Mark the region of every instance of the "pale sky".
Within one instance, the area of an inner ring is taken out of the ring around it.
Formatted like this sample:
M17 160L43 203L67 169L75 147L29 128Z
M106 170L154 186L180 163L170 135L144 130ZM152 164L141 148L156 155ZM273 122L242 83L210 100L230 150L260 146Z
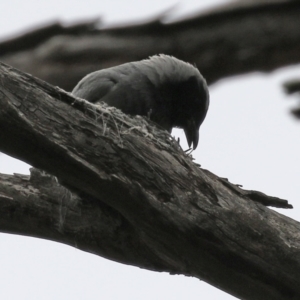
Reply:
M247 189L252 189L289 200L294 206L293 210L276 210L297 220L300 220L300 206L298 206L300 165L299 159L300 147L298 140L300 125L289 113L290 107L296 104L293 98L288 98L282 93L281 84L286 80L300 76L300 66L278 70L270 74L255 73L224 80L210 87L211 103L207 118L201 128L199 145L194 154L198 163L219 176L228 178L231 182L241 184ZM165 273L152 272L113 262L59 243L0 233L0 299L14 299L30 300L34 299L51 300L70 299L74 300L87 299L103 299L107 300L122 299L140 300L165 299L177 300L190 299L222 300L236 299L197 279L183 276L172 276ZM0 39L13 35L39 24L57 20L69 22L101 16L106 24L110 24L138 20L154 16L178 3L172 0L150 1L85 0L79 2L63 0L37 1L10 0L0 4ZM178 17L208 7L212 4L226 1L195 1L190 0L178 5L173 14ZM0 173L28 173L29 166L0 154ZM177 130L172 133L180 136L183 143L186 138Z

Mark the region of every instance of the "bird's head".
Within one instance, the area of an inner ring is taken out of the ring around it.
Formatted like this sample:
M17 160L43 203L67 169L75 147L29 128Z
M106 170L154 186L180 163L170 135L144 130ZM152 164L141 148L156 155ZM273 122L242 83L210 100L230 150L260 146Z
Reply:
M206 83L202 76L192 75L188 79L181 81L177 83L176 94L173 99L173 111L174 109L173 117L173 126L181 128L184 130L189 147L193 146L193 149L196 149L198 144L199 138L199 130L200 126L203 122L206 116L209 104L209 95Z
M199 129L206 116L209 105L209 94L206 82L205 80L197 68L188 63L182 61L170 56L160 55L152 58L152 60L156 60L156 67L159 73L161 85L162 102L166 105L166 109L170 110L170 128L176 127L181 128L184 130L189 147L196 149L199 139Z

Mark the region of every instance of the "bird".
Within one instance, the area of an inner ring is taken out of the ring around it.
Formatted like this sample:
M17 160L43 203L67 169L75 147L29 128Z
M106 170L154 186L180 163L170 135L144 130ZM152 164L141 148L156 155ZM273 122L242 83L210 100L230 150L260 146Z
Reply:
M96 71L89 74L79 81L71 93L75 96L81 98L93 103L104 102L119 109L125 114L134 115L148 116L151 120L170 133L174 127L183 129L190 149L193 145L193 150L197 149L199 138L199 129L206 116L209 106L209 93L206 81L197 68L191 64L178 59L172 56L161 54L138 61L130 62L109 68Z

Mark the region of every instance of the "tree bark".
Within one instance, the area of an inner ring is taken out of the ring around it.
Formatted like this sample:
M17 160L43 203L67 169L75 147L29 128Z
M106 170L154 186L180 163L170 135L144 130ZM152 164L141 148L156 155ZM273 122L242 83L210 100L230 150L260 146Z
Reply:
M19 174L10 175L0 174L0 232L17 234L41 238L63 243L94 254L119 262L155 270L165 270L164 265L139 239L135 229L122 215L101 202L82 198L59 184L56 178L40 170L32 168L30 176Z
M300 1L274 0L272 1L238 1L196 16L192 18L171 23L164 23L165 15L145 24L121 27L117 28L97 29L98 21L78 24L66 28L56 23L28 34L0 43L0 60L67 90L71 90L82 77L93 71L131 61L143 59L155 54L163 53L175 56L183 60L196 64L210 84L225 77L257 71L268 72L281 67L294 64L300 61Z
M22 160L55 176L60 184L51 177L36 171L32 177L2 175L0 182L0 231L22 234L60 241L114 260L148 269L197 277L237 297L244 299L300 299L300 256L299 223L265 207L262 203L288 208L292 207L284 200L270 197L256 191L244 191L195 164L191 156L182 151L176 141L142 117L131 118L116 109L105 106L95 106L83 100L74 98L69 94L42 81L0 64L0 150Z

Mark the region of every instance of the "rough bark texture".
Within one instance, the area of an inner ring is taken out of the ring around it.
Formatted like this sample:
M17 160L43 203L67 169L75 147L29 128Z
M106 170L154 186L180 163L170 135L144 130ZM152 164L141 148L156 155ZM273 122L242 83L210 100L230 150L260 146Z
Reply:
M20 174L10 175L0 174L0 231L3 232L31 236L63 243L107 258L116 261L155 270L164 270L163 264L138 238L135 228L120 214L103 203L89 199L84 199L59 184L56 178L40 170L32 168L30 176Z
M56 240L115 260L153 270L164 271L196 277L242 299L300 299L300 254L299 223L267 208L257 201L275 203L283 207L290 207L286 201L270 197L258 192L243 190L205 170L199 168L168 134L151 125L141 117L131 118L112 108L92 105L83 100L73 98L68 94L46 83L1 64L0 73L0 150L55 175L72 193L62 187L51 177L35 172L33 178L3 175L0 179L0 231L22 234Z
M300 1L275 0L273 1L239 1L234 4L230 4L187 20L178 21L174 23L163 23L164 16L145 24L109 29L97 29L97 22L91 22L64 28L61 24L54 24L0 44L0 60L67 90L71 90L79 80L89 72L134 60L139 60L155 54L162 53L169 54L197 65L210 84L222 78L244 73L257 71L268 72L283 66L299 63L300 59Z

